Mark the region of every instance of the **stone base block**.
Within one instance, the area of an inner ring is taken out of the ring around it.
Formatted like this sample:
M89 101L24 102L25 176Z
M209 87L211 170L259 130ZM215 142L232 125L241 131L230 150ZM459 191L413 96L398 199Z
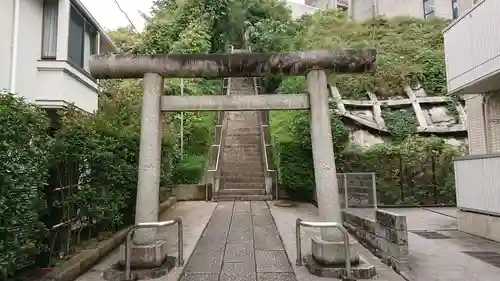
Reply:
M358 263L357 265L353 265L351 269L353 279L347 279L347 273L344 265L331 265L327 266L319 264L312 256L313 255L309 255L305 257L304 256L303 261L306 267L311 274L321 277L330 278L335 278L344 280L371 279L377 275L375 266L368 263L363 257L359 256Z
M343 242L334 242L322 240L321 238L316 237L312 237L311 242L312 240L312 255L315 259L317 263L324 265L340 265L345 263L345 247ZM359 263L359 246L358 242L354 239L350 239L350 260L352 265Z
M167 256L167 244L165 240L158 240L155 244L145 245L132 245L131 252L131 268L152 268L161 266L165 260ZM120 247L120 257L119 262L121 265L125 265L125 245L122 244Z
M163 263L158 267L151 269L135 269L131 270L131 277L133 278L127 279L124 270L124 266L119 262L114 264L103 272L103 279L110 281L127 281L149 279L154 279L159 278L168 274L174 267L176 263L176 258L168 256Z

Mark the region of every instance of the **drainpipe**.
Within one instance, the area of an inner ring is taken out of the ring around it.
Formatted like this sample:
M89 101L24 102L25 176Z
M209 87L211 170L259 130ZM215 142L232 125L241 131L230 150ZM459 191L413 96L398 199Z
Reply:
M378 13L377 12L377 0L372 0L372 19L376 19L374 18L376 17Z
M354 10L353 12L354 7L353 4L353 0L348 0L348 5L347 9L348 15L348 20L351 21L353 20L353 14Z
M17 68L18 45L19 31L19 24L20 4L20 0L14 0L14 12L12 36L11 55L10 81L10 92L15 94L16 90Z
M484 136L484 154L488 154L489 153L488 136L488 125L487 120L488 122L487 111L487 104L491 96L491 93L487 93L482 95L482 119L484 128L483 132Z

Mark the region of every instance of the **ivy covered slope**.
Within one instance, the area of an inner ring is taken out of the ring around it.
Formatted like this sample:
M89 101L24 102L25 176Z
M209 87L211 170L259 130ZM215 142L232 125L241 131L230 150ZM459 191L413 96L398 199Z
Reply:
M410 18L379 18L362 22L349 22L343 12L333 10L318 12L295 21L283 21L265 20L252 26L250 40L255 50L270 51L307 50L369 47L377 49L377 73L348 75L333 74L329 76L329 84L336 85L344 98L355 99L368 99L366 91L375 92L379 98L387 99L396 96L404 96L403 87L418 80L429 95L445 95L446 88L443 45L441 32L448 22L440 19L419 20ZM377 177L377 193L382 204L420 204L453 203L455 199L452 166L452 156L463 152L446 144L443 139L436 137L423 138L415 135L416 121L413 115L403 111L383 112L391 138L388 142L363 149L353 144L349 139L349 129L341 116L336 113L336 106L331 104L332 130L338 172L375 172ZM273 112L270 116L281 186L286 188L291 196L300 199L312 198L314 182L308 112ZM306 91L304 77L274 77L264 79L265 91L290 93Z

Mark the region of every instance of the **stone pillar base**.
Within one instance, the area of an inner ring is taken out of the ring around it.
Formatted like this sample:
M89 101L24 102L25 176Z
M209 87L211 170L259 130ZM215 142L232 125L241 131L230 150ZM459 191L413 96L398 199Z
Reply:
M325 265L334 265L338 264L340 265L345 264L345 251L344 242L337 242L325 241L318 237L311 237L312 247L312 255L315 260L318 264ZM350 245L350 260L352 265L355 265L359 263L359 246L357 241L353 239L349 239Z
M165 240L158 240L155 244L145 245L136 245L132 244L131 251L131 268L152 268L160 266L164 262L167 257L167 244ZM121 265L125 266L125 246L123 243L120 247L120 257L119 261Z

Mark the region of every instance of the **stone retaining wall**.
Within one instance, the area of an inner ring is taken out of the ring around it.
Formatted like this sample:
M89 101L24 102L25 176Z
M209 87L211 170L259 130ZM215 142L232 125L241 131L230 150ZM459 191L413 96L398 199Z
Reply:
M208 184L208 188L203 184L182 184L172 187L172 195L176 197L178 201L201 201L199 200L206 201L206 193L208 190L208 199L211 200L211 191L212 189L211 184Z
M403 273L408 271L408 237L406 217L389 212L380 210L375 210L375 219L365 218L348 211L343 211L343 225L352 233L356 236L361 243L390 266L398 273Z

